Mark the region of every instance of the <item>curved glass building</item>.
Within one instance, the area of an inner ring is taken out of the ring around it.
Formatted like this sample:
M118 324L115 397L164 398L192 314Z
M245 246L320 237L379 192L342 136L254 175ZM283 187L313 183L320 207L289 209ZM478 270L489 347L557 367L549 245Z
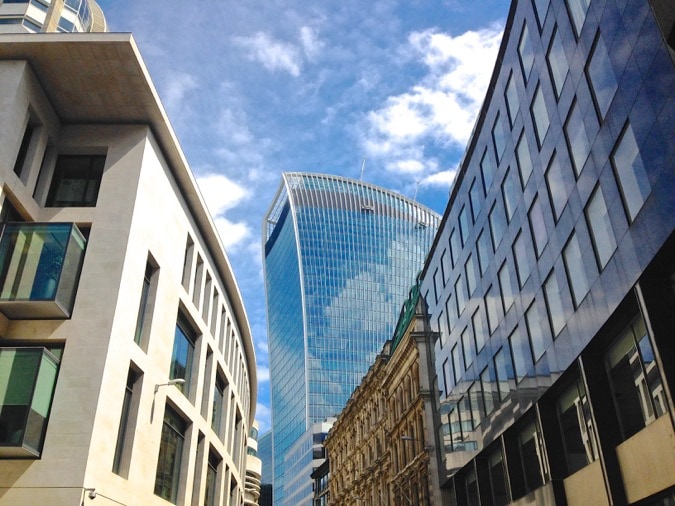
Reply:
M339 413L394 328L402 303L422 266L440 222L439 215L407 198L370 184L337 176L303 173L286 173L263 223L264 264L267 304L274 449L274 504L302 504L311 498L311 482L301 463L311 465L313 440L303 436L314 424ZM284 459L291 464L298 483L286 488L284 475L291 475ZM284 458L292 446L294 459ZM295 444L301 439L307 439L309 444Z

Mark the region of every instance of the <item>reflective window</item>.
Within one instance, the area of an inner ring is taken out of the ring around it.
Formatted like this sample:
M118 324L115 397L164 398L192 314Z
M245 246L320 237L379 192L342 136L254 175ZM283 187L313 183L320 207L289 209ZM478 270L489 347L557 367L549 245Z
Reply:
M492 184L493 179L494 175L494 168L490 159L487 148L486 148L481 159L480 165L481 171L485 191L486 195Z
M617 80L602 36L598 34L595 44L586 69L589 82L595 101L599 117L602 121L606 115L613 98L618 87Z
M650 185L631 125L628 122L615 148L611 158L623 199L625 209L630 221L634 220L650 192Z
M540 27L543 26L549 4L549 0L534 0L535 10Z
M585 20L589 5L590 5L590 0L567 0L567 3L570 15L575 31L576 35L579 36Z
M463 247L465 245L468 238L469 232L469 220L467 211L466 206L463 206L460 212L459 217L459 224L461 236L461 241Z
M486 232L482 230L478 237L477 242L477 247L481 276L485 274L490 260L492 251L490 241Z
M473 330L477 348L478 351L481 351L490 335L486 331L483 318L482 313L479 307L472 316L472 322Z
M586 210L586 217L593 244L596 257L599 268L603 269L611 257L615 250L617 245L610 218L602 191L601 187L598 186L589 200Z
M500 316L500 309L501 303L500 296L497 292L496 285L492 285L487 291L485 297L488 319L488 325L490 330L490 334L494 333L498 325Z
M465 271L466 275L467 285L469 296L471 296L475 290L477 286L478 280L478 276L475 264L475 259L474 255L470 253L465 266Z
M443 250L441 257L441 267L443 275L443 283L446 284L449 278L451 270L452 270L452 266L450 262L450 256L447 250Z
M550 120L541 86L538 86L535 92L531 106L531 113L539 147L541 147L550 125Z
M515 294L512 283L508 262L505 261L499 270L498 275L504 313L507 313L510 308L513 304L515 299Z
M579 176L590 153L591 146L580 109L577 103L575 102L570 112L564 127L565 133L576 176Z
M547 481L548 477L543 439L537 423L533 420L521 430L518 436L518 442L525 485L528 492L537 489Z
M496 250L499 245L500 244L504 234L506 226L506 220L498 200L493 206L490 212L489 217L491 235L494 249Z
M629 438L657 418L666 412L666 401L660 374L648 334L642 317L638 316L624 331L610 348L605 357L615 404L622 430L624 439Z
M471 332L467 326L463 331L461 335L462 346L463 348L464 368L467 370L473 361L475 354L473 340L471 334Z
M154 489L154 494L174 504L177 504L183 448L187 427L187 423L172 409L166 405L162 429L158 461Z
M446 300L446 311L448 318L449 332L452 332L452 330L455 326L457 317L456 308L452 295Z
M534 62L534 53L528 30L527 24L524 23L518 47L518 51L522 70L525 82L528 81Z
M485 414L490 415L495 408L495 406L499 401L495 383L491 377L489 367L486 367L481 373L480 378Z
M568 476L598 459L598 450L594 427L591 416L589 403L582 379L577 379L574 384L561 395L556 405L564 447Z
M553 208L554 218L559 219L566 205L572 188L574 184L574 177L571 172L569 164L565 163L561 164L556 152L554 151L545 175L547 185L551 203Z
M558 29L556 27L549 46L547 56L547 60L551 76L554 89L557 97L559 97L562 91L563 85L569 70L569 64L565 54L564 48Z
M222 421L222 417L224 405L224 398L226 387L226 382L218 374L214 386L214 396L212 406L211 426L215 433L221 436Z
M134 339L137 344L141 344L146 331L147 324L151 323L152 313L152 308L154 300L157 282L157 268L151 262L147 262L141 292L141 297L135 332Z
M215 506L217 501L217 471L220 461L214 453L210 452L207 464L207 470L205 486L204 506Z
M170 370L169 375L169 379L184 379L186 383L175 385L187 396L190 390L190 381L192 373L192 366L196 337L194 332L183 316L179 315L175 330L173 350Z
M438 302L440 294L441 294L442 286L442 282L441 278L442 274L438 269L436 269L433 275L434 297L435 302Z
M510 384L509 380L514 378L510 360L509 352L502 348L494 355L494 363L498 386L499 398L502 403L506 399L510 392Z
M461 248L462 248L459 235L461 234L457 229L453 229L450 235L450 246L452 262L452 266L455 267L461 254Z
M466 304L466 290L461 275L456 281L454 286L455 288L455 294L457 305L457 314L461 315L463 311Z
M97 199L105 162L105 156L80 155L60 155L57 160L46 204L47 207L92 207L96 205Z
M584 265L584 261L578 240L577 234L573 233L563 251L563 257L565 266L575 306L577 308L589 290L589 282Z
M515 212L518 199L518 194L516 190L516 186L511 175L511 170L508 170L502 183L502 193L507 221L510 222Z
M519 99L516 86L515 79L513 72L509 76L505 91L505 95L510 125L513 126L517 114L520 106Z
M475 179L474 180L469 191L470 200L473 218L474 223L477 219L482 205L483 195L483 191L480 183Z
M490 481L490 490L492 498L492 503L496 506L504 506L509 503L509 497L505 475L505 469L501 450L499 448L488 456L488 465Z
M529 243L521 230L515 240L512 248L515 261L519 285L522 288L530 275L530 263L527 251Z
M477 479L475 470L472 466L466 473L465 479L465 483L467 502L467 506L479 506L480 502L479 495Z
M516 156L522 187L524 188L528 181L532 172L532 163L529 150L529 145L524 131L523 129L516 148Z
M501 159L505 150L506 142L506 135L502 119L502 115L498 111L492 130L492 135L496 156L497 162L501 161Z
M550 343L550 338L544 329L545 329L546 322L544 322L545 314L539 310L538 302L536 299L528 309L525 315L526 322L532 350L532 354L535 362L537 362L541 357Z
M553 336L557 336L565 325L566 321L566 316L564 310L560 288L554 271L552 271L544 285L544 293L547 306L548 314Z
M445 311L441 311L438 317L438 330L440 335L440 339L441 347L444 345L449 335L449 331L448 324Z
M527 376L527 374L533 365L532 360L532 355L528 338L523 331L522 327L517 326L509 337L509 338L513 359L514 368L517 382L519 382Z
M454 384L457 384L460 378L460 372L464 370L461 368L460 357L459 353L458 344L455 344L451 351L452 362L453 368L453 376Z
M132 405L132 399L139 375L134 370L130 369L128 373L124 395L120 420L113 462L112 471L117 474L122 474L122 458L131 451L130 447L133 439L133 427L129 432L129 423L131 419L136 417L131 417Z
M543 211L540 201L540 199L537 195L534 200L528 214L529 221L536 252L538 257L540 256L548 240L548 235L544 218Z
M454 385L454 379L453 375L451 371L451 364L447 358L443 363L443 376L444 380L445 396L447 397L450 393Z

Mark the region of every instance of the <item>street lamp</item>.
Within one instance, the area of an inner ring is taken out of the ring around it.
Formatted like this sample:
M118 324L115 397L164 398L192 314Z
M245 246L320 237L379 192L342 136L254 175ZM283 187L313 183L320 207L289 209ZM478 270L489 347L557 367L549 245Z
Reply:
M422 440L417 439L411 436L403 435L402 437L401 435L401 440L406 441L417 442L424 443L424 441ZM429 453L433 451L435 446L431 445L424 445L424 451L429 452Z
M154 394L158 394L157 393L160 387L164 386L177 385L181 385L185 384L186 380L182 378L177 378L169 381L165 383L160 384L156 384L154 388Z

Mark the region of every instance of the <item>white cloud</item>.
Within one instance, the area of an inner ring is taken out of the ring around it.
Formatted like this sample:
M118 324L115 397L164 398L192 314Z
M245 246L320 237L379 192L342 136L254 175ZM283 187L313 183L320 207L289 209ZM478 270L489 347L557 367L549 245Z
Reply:
M187 98L190 92L196 90L199 86L197 81L193 75L182 73L172 73L166 78L162 95L162 101L168 114L171 118L186 119L190 112L187 102Z
M257 370L257 377L258 383L269 382L270 377L269 368L264 366L258 365Z
M482 103L502 36L502 27L494 25L478 31L468 31L456 37L433 29L410 33L404 52L425 65L427 69L426 75L406 92L389 97L379 109L369 112L366 118L362 142L368 156L381 159L386 169L404 175L428 174L421 182L431 185L444 185L453 178L452 171L438 172L438 162L428 160L428 145L441 149L452 147L462 149L467 143L477 114Z
M255 418L259 423L259 433L262 434L266 433L271 427L271 411L269 407L259 402L258 402L256 406L256 414Z
M297 47L287 43L274 40L267 34L263 32L258 32L251 37L233 37L235 43L248 50L248 59L259 62L267 69L271 71L285 71L295 77L300 75L302 64L302 60L300 52Z
M252 229L250 225L243 221L233 222L222 216L219 216L214 219L215 224L224 247L228 252L238 250L243 247L247 239L251 237L252 233Z
M427 186L450 187L456 175L456 170L454 169L447 170L431 174L427 176L419 182L421 186Z
M312 60L320 53L324 46L324 43L319 39L318 34L314 28L303 26L300 30L300 40L307 59Z
M214 217L218 216L237 205L250 196L250 191L222 174L209 173L197 177L197 181L200 191L206 202L208 208Z

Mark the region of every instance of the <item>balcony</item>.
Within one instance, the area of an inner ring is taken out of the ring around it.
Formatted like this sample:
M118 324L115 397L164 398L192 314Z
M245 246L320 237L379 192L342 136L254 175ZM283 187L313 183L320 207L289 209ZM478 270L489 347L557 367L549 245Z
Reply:
M0 311L10 319L66 319L71 316L86 244L86 240L74 223L8 223L4 225L0 242Z
M0 352L0 458L39 458L46 430L47 420L56 383L59 361L55 354L43 347L1 347Z

